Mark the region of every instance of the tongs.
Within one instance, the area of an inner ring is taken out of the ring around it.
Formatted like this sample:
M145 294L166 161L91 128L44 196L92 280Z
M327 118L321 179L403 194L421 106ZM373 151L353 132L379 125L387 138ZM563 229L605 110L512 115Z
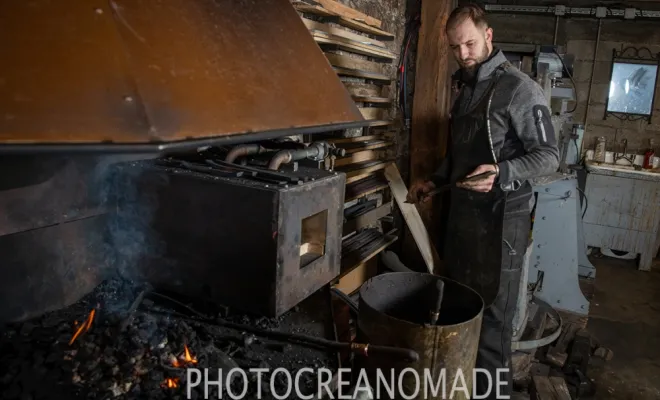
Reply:
M431 197L455 187L458 183L462 183L478 181L488 177L496 174L496 171L488 171L483 173L468 177L456 182L443 185L430 191L420 198L418 202L421 202L427 198ZM406 203L411 204L415 202L406 200L405 204Z

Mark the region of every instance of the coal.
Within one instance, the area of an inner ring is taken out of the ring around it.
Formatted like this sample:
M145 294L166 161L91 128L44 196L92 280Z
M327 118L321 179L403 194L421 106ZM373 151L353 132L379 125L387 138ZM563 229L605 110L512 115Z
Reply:
M44 399L61 398L72 399L186 399L186 367L208 368L210 377L217 379L217 369L243 368L248 379L248 392L245 399L256 398L259 382L249 368L265 368L272 372L277 368L284 368L293 374L301 368L336 368L336 354L294 345L277 343L243 332L186 321L162 313L186 313L180 307L176 307L157 296L146 296L136 312L126 315L140 290L137 286L119 278L104 283L88 296L71 306L22 323L7 325L0 338L0 395L3 400ZM300 333L313 328L293 328L305 320L311 326L318 326L319 316L305 314L302 308L276 319L232 313L230 309L221 307L212 317L222 316L230 321L264 329L272 329ZM270 372L265 372L261 380L261 397L267 399L270 392ZM242 375L233 374L231 387L233 394L243 391ZM86 325L91 309L95 310L94 319L87 331L84 326L81 333L70 345L71 339L78 328ZM317 387L312 375L301 380L309 386L301 388L304 395ZM282 393L286 392L286 380L278 375L274 391ZM204 386L193 387L191 398L204 399ZM217 387L210 386L209 398L218 398ZM195 362L185 361L184 348L188 349ZM168 388L168 379L177 384Z

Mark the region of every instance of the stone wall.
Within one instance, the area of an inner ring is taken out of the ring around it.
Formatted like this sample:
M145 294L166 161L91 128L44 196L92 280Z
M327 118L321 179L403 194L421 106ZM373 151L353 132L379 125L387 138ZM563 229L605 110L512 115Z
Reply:
M608 94L610 74L612 62L612 48L620 49L627 46L645 46L655 53L660 52L660 21L643 21L603 20L598 51L595 58L596 65L594 75L588 119L586 117L587 101L593 63L598 23L596 19L561 18L559 22L557 33L557 45L566 46L568 52L576 56L574 76L577 85L578 103L574 118L575 123L586 123L587 129L583 146L583 152L594 147L596 138L600 136L606 137L609 150L620 151L622 139L627 139L629 152L643 153L649 144L649 139L653 139L657 150L660 145L660 85L656 90L653 116L651 124L646 121L623 121L611 116L604 120L605 103ZM553 44L555 28L555 16L492 14L489 19L494 30L494 40L498 42L548 44ZM513 2L500 2L507 5Z

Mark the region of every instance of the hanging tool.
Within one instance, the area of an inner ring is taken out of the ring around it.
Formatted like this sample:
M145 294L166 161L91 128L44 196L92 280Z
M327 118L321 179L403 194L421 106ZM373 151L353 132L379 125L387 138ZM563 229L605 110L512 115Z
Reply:
M419 199L419 202L427 198L438 194L448 190L460 183L472 182L481 180L488 177L496 174L496 171L488 171L483 173L462 179L462 180L455 183L446 184L441 186L426 193L423 197ZM412 204L414 202L406 200L406 203Z

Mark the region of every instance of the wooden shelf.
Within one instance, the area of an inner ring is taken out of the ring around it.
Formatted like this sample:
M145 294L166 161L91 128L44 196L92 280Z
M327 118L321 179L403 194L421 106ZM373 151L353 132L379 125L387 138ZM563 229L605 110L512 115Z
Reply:
M320 31L332 35L355 41L367 45L375 46L386 50L386 46L384 42L351 32L343 28L305 18L302 18L303 22L310 31Z
M353 77L366 79L384 83L389 84L392 80L391 78L384 74L365 71L351 69L339 67L332 67L338 75L343 76Z
M346 221L343 227L343 235L345 236L349 234L365 228L371 225L390 214L392 209L392 204L389 202Z
M385 151L381 150L365 150L361 151L357 151L350 154L345 157L339 158L335 160L335 167L343 167L349 165L370 161L382 159L386 155Z
M354 40L347 39L321 31L315 30L310 31L310 32L318 44L332 45L340 49L358 54L392 61L396 59L397 55L385 49L374 46L364 44Z
M377 192L388 187L389 185L386 179L381 174L376 174L346 185L345 196L344 203L349 202L357 199Z
M371 127L376 127L389 126L393 124L395 122L392 120L370 120L368 126Z
M393 161L391 160L382 161L378 160L376 161L369 161L361 163L352 164L345 168L337 168L336 170L339 172L344 172L346 175L346 185L360 180L374 174L375 172L383 170Z
M381 104L391 104L391 99L386 97L364 96L352 96L353 100L356 102L368 103Z
M366 229L344 240L342 244L342 256L341 271L339 279L346 275L359 266L367 262L385 249L397 240L397 236L393 235L396 231L390 232L387 234L382 234L376 229Z
M373 36L378 39L390 41L395 39L395 35L381 29L380 25L376 26L373 26L342 14L325 8L319 5L312 5L299 1L293 1L292 4L297 11L324 18L326 22L335 23L342 26ZM367 19L358 18L366 21Z

